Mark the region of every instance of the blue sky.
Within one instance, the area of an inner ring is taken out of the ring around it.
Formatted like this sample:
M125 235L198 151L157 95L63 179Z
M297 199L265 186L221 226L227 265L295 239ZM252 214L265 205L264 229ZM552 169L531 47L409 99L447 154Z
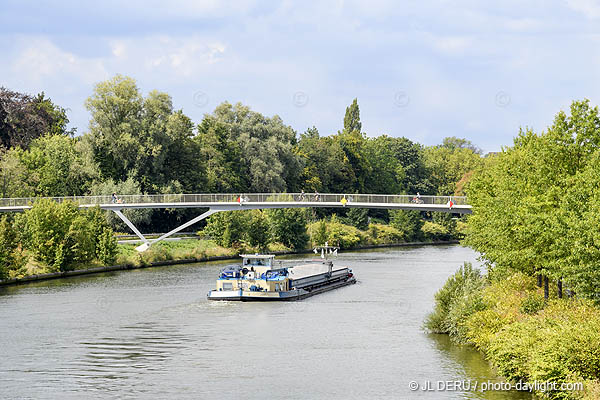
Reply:
M96 83L119 73L135 78L143 93L156 89L170 93L174 103L197 123L221 101L241 102L266 115L276 114L300 133L314 124L324 136L342 129L344 108L357 96L364 130L370 136L380 135L403 136L427 145L440 143L444 136L466 137L486 151L498 151L504 145L510 145L520 126L543 130L559 110L566 110L573 99L589 98L594 105L600 101L600 2L594 0L481 2L477 1L257 1L245 0L233 2L205 1L61 1L45 2L3 0L0 5L0 85L14 90L35 93L43 91L58 104L69 109L69 118L80 134L87 131L89 115L83 104Z

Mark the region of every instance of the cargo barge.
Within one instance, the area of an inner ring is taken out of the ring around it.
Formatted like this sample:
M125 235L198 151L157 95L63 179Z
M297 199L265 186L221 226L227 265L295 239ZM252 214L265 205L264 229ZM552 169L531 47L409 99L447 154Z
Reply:
M347 267L335 267L332 261L326 258L329 254L337 254L337 248L326 246L314 249L317 254L320 249L322 259L288 267L284 267L281 262L275 263L275 255L242 255L242 264L238 266L231 266L222 270L217 280L216 289L209 292L207 296L209 300L244 301L289 301L298 300L331 290L356 283L356 279L353 274L351 269Z

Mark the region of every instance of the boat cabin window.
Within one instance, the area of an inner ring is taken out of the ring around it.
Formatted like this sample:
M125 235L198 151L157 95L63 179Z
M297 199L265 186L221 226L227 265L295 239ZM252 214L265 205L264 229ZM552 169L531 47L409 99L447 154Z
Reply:
M232 290L233 288L232 283L230 282L226 282L228 283L223 283L223 290Z
M251 259L244 259L244 263L243 261L244 266L270 266L271 264L271 259L266 258L266 259L257 258L253 258Z

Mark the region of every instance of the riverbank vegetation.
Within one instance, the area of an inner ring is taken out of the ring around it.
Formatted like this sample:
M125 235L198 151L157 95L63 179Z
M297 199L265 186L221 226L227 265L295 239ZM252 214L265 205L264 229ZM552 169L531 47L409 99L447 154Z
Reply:
M475 170L465 188L474 214L468 219L464 243L479 251L488 273L484 276L469 265L463 266L436 295L436 307L424 325L431 331L450 334L457 342L470 344L482 350L501 375L513 381L564 382L585 382L585 391L554 391L537 394L549 398L577 398L596 399L600 397L600 261L598 219L600 204L600 119L598 107L590 107L589 101L575 101L570 108L570 115L561 111L547 130L538 135L529 129L521 130L512 147L504 148L502 152L486 159L481 167Z
M536 286L536 278L518 271L506 276L483 275L469 264L465 264L451 277L436 295L436 307L425 322L426 328L435 333L447 333L458 343L471 345L483 352L499 374L514 382L529 382L584 383L584 390L554 390L536 393L542 398L557 399L597 399L600 395L600 309L589 299L560 299L554 293L545 300L543 289Z
M4 279L41 273L69 271L79 266L102 265L109 265L115 262L117 253L117 244L113 232L99 207L81 211L73 202L56 203L50 200L38 200L31 209L10 219L5 215L0 220L0 278Z
M600 206L600 117L598 107L591 107L588 101L578 101L572 103L569 115L562 111L557 114L553 124L540 135L529 129L522 130L516 138L513 146L486 160L485 165L474 174L468 186L469 201L473 208L473 214L469 221L468 233L465 243L481 253L489 265L493 265L494 271L519 271L529 275L540 275L562 294L563 289L578 296L600 302L600 257L598 221Z

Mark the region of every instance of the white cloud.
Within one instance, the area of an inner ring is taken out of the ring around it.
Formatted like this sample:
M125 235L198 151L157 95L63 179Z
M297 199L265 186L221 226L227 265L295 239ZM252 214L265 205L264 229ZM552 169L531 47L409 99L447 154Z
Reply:
M600 18L600 2L596 0L567 0L566 2L569 7L576 11L582 13L585 17L590 18Z
M161 35L155 36L112 39L111 45L113 57L106 60L107 64L116 70L130 70L133 65L143 66L146 72L162 72L174 75L188 77L196 72L204 70L206 66L218 63L223 57L226 51L226 45L219 41L206 39L199 36L177 37Z
M21 79L41 84L49 79L64 79L76 83L89 84L107 75L102 59L96 57L84 58L59 48L49 39L42 37L19 37L17 41L19 50L11 66L12 73L21 77Z

